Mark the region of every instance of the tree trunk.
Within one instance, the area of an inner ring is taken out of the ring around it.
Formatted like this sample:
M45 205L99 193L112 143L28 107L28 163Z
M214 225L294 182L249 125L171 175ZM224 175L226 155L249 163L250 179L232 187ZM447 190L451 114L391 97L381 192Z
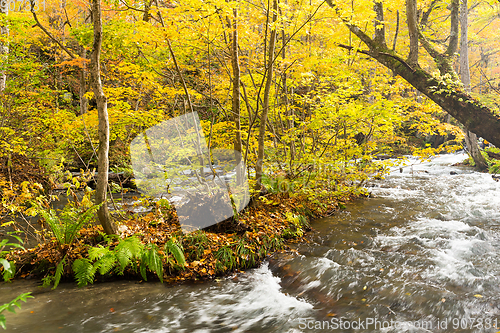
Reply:
M86 63L84 62L82 63L82 67L80 70L80 75L79 79L80 83L79 91L80 113L80 115L84 115L88 110L88 101L86 97L85 98L86 90ZM87 54L86 50L84 46L83 45L81 48L81 57L86 60Z
M238 20L237 22L238 13L236 7L233 10L233 20L232 27L233 31L231 41L231 55L233 75L232 90L232 109L235 128L234 149L237 153L235 154L237 167L236 174L238 187L243 184L243 176L244 170L240 166L242 151L241 126L240 119L240 69L238 47Z
M274 24L277 20L277 15L278 5L277 0L273 0L272 21L272 28L269 42L268 53L268 61L266 83L265 85L262 112L260 119L260 123L258 141L258 153L255 171L256 171L256 180L255 189L260 192L262 184L262 182L265 135L270 96L270 91L273 79L274 63L274 57L276 37L276 28Z
M422 93L435 102L472 132L486 139L495 145L500 147L500 117L496 116L491 110L457 86L447 86L439 77L435 77L423 70L417 65L412 66L394 51L381 44L377 43L358 27L352 24L348 21L343 21L352 33L356 35L368 48L368 50L357 50L357 52L368 55L373 58L404 79ZM435 53L430 55L432 56L440 68L447 68L446 59ZM353 47L348 45L338 44L338 46L347 49L353 49ZM331 0L326 0L332 8L336 9L335 3ZM454 39L449 44L455 44ZM439 63L444 61L440 67Z
M7 43L2 43L0 46L0 51L1 61L5 63L6 62L8 58L9 48ZM9 3L11 3L7 0L0 0L0 12L1 14L5 14L5 16L8 16L9 7ZM4 92L6 85L6 75L5 71L1 71L0 74L0 92ZM0 29L0 34L5 38L8 36L9 32L9 28L6 26L1 26Z
M410 43L408 59L407 60L410 65L418 65L418 38L417 15L417 4L416 0L406 0L407 25L408 27Z
M467 0L462 0L460 8L460 24L461 28L460 41L460 56L459 60L460 64L460 77L464 86L464 90L469 94L471 90L470 83L470 75L468 53L468 7ZM471 132L466 128L465 142L469 152L475 163L476 168L480 170L487 170L488 168L487 162L481 153L477 142L477 138L475 134Z
M99 147L98 152L98 171L96 189L96 204L102 204L98 212L99 220L106 234L118 234L117 228L110 216L107 205L107 189L108 183L109 161L108 157L109 149L109 123L107 109L107 99L103 91L100 73L100 57L102 41L102 25L100 0L91 0L92 4L92 15L94 34L93 50L91 55L90 70L93 91L97 102Z

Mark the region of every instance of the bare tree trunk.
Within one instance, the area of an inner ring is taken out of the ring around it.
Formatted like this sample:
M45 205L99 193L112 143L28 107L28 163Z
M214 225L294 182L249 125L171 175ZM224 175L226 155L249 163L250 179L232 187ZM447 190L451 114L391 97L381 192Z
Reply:
M8 55L9 51L9 48L7 43L2 43L0 46L0 51L1 61L6 63ZM9 8L9 1L7 0L1 0L0 3L0 12L1 14L5 14L5 16L8 16ZM1 71L0 74L0 92L4 92L6 85L6 76L5 71ZM1 25L0 30L1 35L5 38L9 33L9 28L6 26L2 26Z
M417 15L417 0L406 0L406 6L407 24L409 33L410 45L410 49L407 61L411 65L416 65L418 62L418 38Z
M375 2L374 5L374 10L376 14L375 21L374 20L375 28L375 33L374 40L378 43L385 46L386 45L384 16L383 11L383 3L381 2Z
M101 0L91 0L92 10L92 16L94 35L93 49L91 55L90 69L92 88L97 102L98 118L99 125L98 126L99 145L98 154L98 172L96 190L96 204L102 204L98 212L99 220L106 234L117 234L118 232L116 225L111 219L107 205L107 189L108 183L109 161L108 155L109 151L109 123L107 109L107 99L103 91L100 73L100 57L102 41L102 33Z
M237 179L237 185L243 185L243 174L244 170L239 165L241 161L242 151L241 126L240 119L240 69L238 47L238 30L237 32L238 24L238 13L236 7L233 10L233 21L232 25L233 31L232 35L231 52L233 74L232 99L232 111L235 127L234 150L236 151Z
M268 61L266 83L264 90L263 107L262 105L263 110L260 119L260 123L258 141L258 153L255 171L256 171L256 180L255 189L260 192L262 184L263 166L265 135L265 133L268 113L269 109L270 91L273 79L274 63L274 57L276 38L276 28L274 24L277 20L278 0L273 0L272 21L272 28L269 42L268 53Z
M459 60L460 64L460 77L464 86L464 90L468 93L471 93L470 80L470 75L468 53L468 7L467 0L462 0L460 8L460 24L461 28L460 41L460 56ZM466 129L465 141L469 152L475 163L477 169L482 170L488 169L487 162L481 153L477 142L477 138L475 134Z
M88 110L88 101L86 97L85 98L86 90L86 63L84 62L80 71L80 75L79 79L80 83L79 91L80 113L80 115L84 115ZM82 46L81 55L82 59L86 59L87 53L85 47Z

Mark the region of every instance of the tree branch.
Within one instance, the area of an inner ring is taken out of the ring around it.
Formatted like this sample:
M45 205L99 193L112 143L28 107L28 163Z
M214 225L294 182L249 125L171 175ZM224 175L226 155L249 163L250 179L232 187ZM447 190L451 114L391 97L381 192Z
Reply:
M396 13L396 27L393 41L392 50L395 51L396 47L397 40L399 31L400 18L399 13L399 9Z
M52 35L40 22L36 14L34 9L35 5L35 0L30 0L31 9L30 10L36 23L33 27L37 26L52 40L61 47L61 49L65 51L72 59L76 58L69 49L65 46Z
M423 12L422 17L420 21L420 26L422 30L426 28L428 21L429 17L431 13L435 7L439 0L433 0L430 4L427 10Z

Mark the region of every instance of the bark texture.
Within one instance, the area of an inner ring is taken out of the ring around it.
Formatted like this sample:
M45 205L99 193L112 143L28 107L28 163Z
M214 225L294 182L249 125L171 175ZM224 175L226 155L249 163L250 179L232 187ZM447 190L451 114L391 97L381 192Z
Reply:
M407 60L410 65L417 65L418 61L418 38L417 15L417 4L416 0L406 0L406 4L407 24L409 33L410 45L409 55Z
M9 51L9 47L7 43L3 43L1 44L0 45L0 50L1 62L4 63L7 61ZM7 0L0 0L0 14L4 14L6 16L8 15L9 9L9 1ZM4 92L6 85L6 74L4 70L3 70L1 71L0 72L0 92ZM4 36L8 36L9 32L9 30L7 26L1 26L0 29L0 34Z
M233 17L232 28L233 30L231 38L231 58L233 75L232 90L232 113L235 127L234 150L239 153L236 153L237 177L237 184L239 185L243 184L243 173L244 171L239 165L241 161L242 151L241 125L240 120L240 70L238 46L239 46L238 37L238 12L235 7L233 10Z
M100 57L102 41L102 33L101 0L91 0L92 10L92 16L94 35L93 49L91 55L90 69L92 89L97 102L99 147L98 152L98 171L96 189L96 204L102 204L98 212L99 220L106 234L117 234L118 230L115 224L111 219L107 205L107 194L109 163L109 123L107 109L107 100L102 87L100 61Z
M260 119L258 142L258 153L255 171L256 171L256 182L255 189L260 191L262 184L263 166L265 133L267 120L268 110L269 112L270 91L273 79L275 48L277 33L276 29L274 25L277 19L278 1L274 0L273 2L272 19L273 27L270 35L268 51L268 64L266 73L267 73L263 100L262 113Z

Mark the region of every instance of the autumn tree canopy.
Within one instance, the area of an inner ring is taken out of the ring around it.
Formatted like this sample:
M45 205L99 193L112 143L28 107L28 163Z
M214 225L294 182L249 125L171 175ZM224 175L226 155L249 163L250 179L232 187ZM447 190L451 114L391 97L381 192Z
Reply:
M418 9L416 0L406 0L406 19L409 44L404 48L396 49L397 29L394 38L394 44L392 48L388 47L386 40L386 25L399 26L399 14L396 23L390 21L385 15L384 2L374 2L374 30L372 38L368 31L361 28L357 22L348 17L348 13L357 14L352 10L342 8L334 1L328 0L328 4L334 9L351 32L359 38L368 50L359 49L356 51L369 55L388 68L395 74L402 77L413 86L453 116L469 130L487 139L496 145L500 145L500 118L494 111L471 96L465 91L458 80L454 66L459 39L459 14L460 0L453 0L448 4L449 12L449 34L443 39L448 41L443 51L439 51L439 44L432 41L427 28L430 16L437 11L442 12L442 4L438 1L433 1ZM428 66L423 67L419 65L419 58L420 46L430 56L439 72L432 75ZM353 49L353 45L339 44L342 48Z
M118 171L129 168L128 144L142 131L162 121L193 110L199 112L210 148L238 149L249 167L246 171L252 180L257 173L257 189L269 182L271 175L279 175L292 182L315 183L319 165L336 179L331 184L361 183L378 169L370 163L374 155L399 153L431 154L430 147L444 149L460 148L463 135L459 124L500 146L498 110L498 41L497 37L499 4L494 1L469 4L469 34L471 78L471 93L466 93L458 80L458 1L405 1L375 2L366 0L349 2L322 1L268 2L219 1L209 3L195 0L183 2L119 0L102 2L102 25L101 80L109 115L110 169ZM97 165L99 99L91 85L90 69L94 38L90 1L61 2L48 0L31 13L29 6L19 6L2 17L2 25L9 28L9 34L2 35L2 45L8 45L8 52L2 55L2 67L6 76L6 87L1 96L0 155L19 154L34 156L49 169L60 167L73 170L93 168ZM459 123L447 121L446 112L454 116Z

